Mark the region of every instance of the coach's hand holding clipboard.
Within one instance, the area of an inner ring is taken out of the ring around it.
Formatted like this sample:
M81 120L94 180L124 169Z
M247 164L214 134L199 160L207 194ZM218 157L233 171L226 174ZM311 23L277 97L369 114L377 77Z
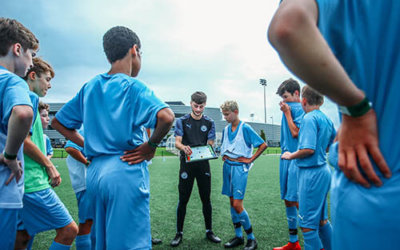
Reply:
M190 162L200 161L204 160L217 159L218 157L215 152L212 146L211 145L208 145L204 146L200 146L191 148L191 153L189 154L188 155L185 151L186 156L185 158L187 163Z

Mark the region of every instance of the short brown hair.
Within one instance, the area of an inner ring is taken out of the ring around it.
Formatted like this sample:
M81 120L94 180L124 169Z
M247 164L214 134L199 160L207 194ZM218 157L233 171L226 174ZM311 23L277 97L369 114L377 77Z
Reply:
M207 99L207 97L205 93L200 91L197 91L191 95L191 101L192 101L198 104L206 103Z
M291 94L293 95L297 89L298 92L300 92L300 87L299 83L295 80L291 78L290 78L281 83L281 84L278 88L277 92L275 93L278 94L280 96L282 96L286 91Z
M222 111L229 111L233 112L237 110L239 110L238 105L236 101L231 100L229 101L225 101L220 107Z
M43 59L39 58L33 58L33 65L28 71L25 77L23 78L26 80L28 79L28 75L32 72L34 72L40 77L42 73L43 74L47 72L50 72L51 77L54 78L55 74L53 68L46 62Z
M302 92L301 95L303 96L301 97L306 99L308 104L311 105L316 105L320 106L323 104L324 100L324 99L323 95L319 93L319 92L307 85L302 88Z
M49 105L48 104L41 101L39 103L39 108L38 106L39 112L39 114L42 110L46 109L45 110L49 111Z
M6 56L10 48L13 44L20 43L24 50L31 49L37 50L39 46L39 41L32 32L15 19L4 18L0 18L0 56Z

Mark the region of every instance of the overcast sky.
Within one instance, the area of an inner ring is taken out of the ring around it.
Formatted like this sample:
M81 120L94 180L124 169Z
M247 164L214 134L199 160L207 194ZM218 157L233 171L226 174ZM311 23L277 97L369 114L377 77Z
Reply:
M40 41L40 50L37 55L48 61L54 68L56 75L52 82L52 88L43 100L47 102L65 102L72 98L84 84L97 74L107 72L110 66L107 61L102 48L102 36L110 28L117 25L127 26L137 33L142 43L142 69L138 77L145 82L163 101L182 101L188 105L190 101L190 95L197 90L204 91L208 96L207 106L218 107L226 100L236 100L239 105L241 119L251 121L250 114L254 113L254 121L264 122L264 95L263 88L259 83L260 77L267 80L266 95L267 123L280 124L282 115L278 105L280 97L275 94L280 82L293 76L284 66L275 51L268 42L266 33L270 21L278 5L278 0L256 0L246 1L224 0L114 0L80 1L76 0L60 1L28 0L1 1L0 16L16 19L32 30ZM338 116L336 106L327 100L322 109L338 126Z

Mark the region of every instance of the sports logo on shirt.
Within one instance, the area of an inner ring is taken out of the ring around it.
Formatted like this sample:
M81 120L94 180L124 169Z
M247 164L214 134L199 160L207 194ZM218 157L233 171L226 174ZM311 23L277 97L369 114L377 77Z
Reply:
M183 179L187 179L188 175L186 172L182 172L181 175L182 180Z
M207 131L207 127L204 125L202 125L200 129L201 129L202 132L206 132Z

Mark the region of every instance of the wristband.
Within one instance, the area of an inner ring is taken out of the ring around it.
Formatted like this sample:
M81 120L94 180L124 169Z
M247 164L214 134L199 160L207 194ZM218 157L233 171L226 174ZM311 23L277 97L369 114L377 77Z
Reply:
M85 164L87 167L90 163L90 161L88 159Z
M17 157L17 155L13 155L7 154L4 150L3 154L5 159L10 160L15 160Z
M359 117L367 113L372 107L372 103L370 102L369 101L367 97L365 97L361 102L355 105L347 107L345 106L339 106L339 112L346 115L353 117Z
M158 146L159 145L153 142L149 141L148 140L148 145L153 148L157 148Z

